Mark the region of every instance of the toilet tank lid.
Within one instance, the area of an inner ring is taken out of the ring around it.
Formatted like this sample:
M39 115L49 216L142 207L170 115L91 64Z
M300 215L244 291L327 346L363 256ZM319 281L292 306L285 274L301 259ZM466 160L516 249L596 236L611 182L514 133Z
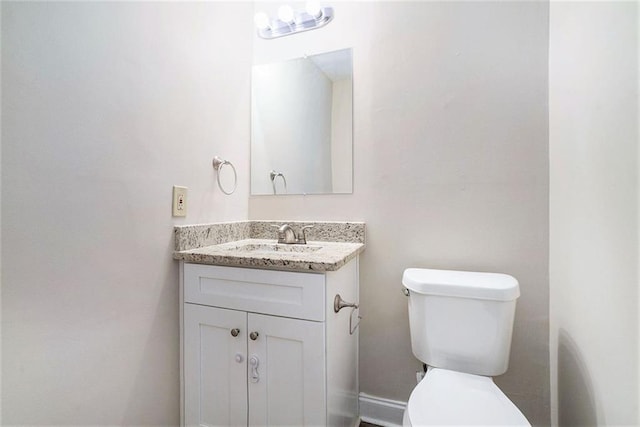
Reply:
M503 301L511 301L516 299L520 296L518 280L508 274L427 269L421 268L409 268L404 271L402 281L403 285L411 291L421 294Z

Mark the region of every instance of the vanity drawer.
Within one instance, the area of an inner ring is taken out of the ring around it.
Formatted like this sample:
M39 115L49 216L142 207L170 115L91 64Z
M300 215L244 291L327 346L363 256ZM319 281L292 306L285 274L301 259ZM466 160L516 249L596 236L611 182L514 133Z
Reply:
M319 321L324 321L325 317L324 303L325 299L325 274L289 272L184 263L184 296L185 302L273 315Z

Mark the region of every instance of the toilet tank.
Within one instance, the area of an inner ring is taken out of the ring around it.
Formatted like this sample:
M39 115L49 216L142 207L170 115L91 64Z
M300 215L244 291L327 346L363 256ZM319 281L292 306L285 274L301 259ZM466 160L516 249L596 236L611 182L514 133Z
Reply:
M491 376L503 374L508 368L516 300L519 296L519 286L517 280L511 276L504 274L409 268L404 271L402 282L407 290L408 299L411 341L414 355L429 366L480 375Z

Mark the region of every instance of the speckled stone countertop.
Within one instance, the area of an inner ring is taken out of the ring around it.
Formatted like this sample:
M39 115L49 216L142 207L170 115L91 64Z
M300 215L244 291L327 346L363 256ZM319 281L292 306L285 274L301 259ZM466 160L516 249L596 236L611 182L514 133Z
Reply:
M174 259L203 264L272 269L292 271L336 271L365 249L365 224L361 222L267 221L242 221L174 227L175 243ZM312 225L314 227L306 231L308 245L295 245L277 244L277 227L285 223L289 224L297 233L304 226Z

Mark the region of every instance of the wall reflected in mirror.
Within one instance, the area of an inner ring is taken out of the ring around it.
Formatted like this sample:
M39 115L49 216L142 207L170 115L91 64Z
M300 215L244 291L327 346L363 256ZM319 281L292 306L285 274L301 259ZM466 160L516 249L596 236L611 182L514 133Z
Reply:
M353 169L353 106L352 49L344 49L274 63L255 65L252 70L251 149L251 195L318 194L352 193Z

